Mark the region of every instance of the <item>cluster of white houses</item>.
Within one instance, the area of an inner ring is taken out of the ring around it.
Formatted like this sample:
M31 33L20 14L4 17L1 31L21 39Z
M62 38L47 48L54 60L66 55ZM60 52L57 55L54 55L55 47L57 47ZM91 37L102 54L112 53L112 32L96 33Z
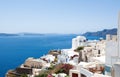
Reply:
M88 40L83 36L77 36L77 37L72 39L72 48L70 49L62 49L60 54L58 54L55 56L51 54L45 55L38 59L30 58L27 59L24 64L23 64L18 68L17 69L18 72L24 72L27 66L27 71L29 68L28 75L29 73L29 77L34 77L34 76L39 74L41 70L45 69L51 66L51 63L55 64L64 63L68 63L73 65L74 67L73 69L69 70L69 77L120 77L120 15L119 15L118 32L118 34L116 35L108 35L106 36L106 40L94 40L90 41ZM82 52L82 61L80 62L78 61L79 57L79 53L74 51L77 48L82 46L83 47L84 45L84 49L80 52ZM67 75L63 74L59 74L59 77L64 77ZM58 75L53 74L56 76L54 77L58 77ZM22 67L24 71L20 71L22 70ZM32 69L29 69L30 68Z

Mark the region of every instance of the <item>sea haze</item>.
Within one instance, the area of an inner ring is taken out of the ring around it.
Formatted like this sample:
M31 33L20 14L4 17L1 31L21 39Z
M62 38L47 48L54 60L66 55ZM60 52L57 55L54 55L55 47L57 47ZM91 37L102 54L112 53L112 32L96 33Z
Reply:
M29 57L39 58L40 57L43 55L47 54L49 50L56 49L60 49L71 48L71 44L72 44L71 42L72 38L76 37L78 35L73 35L74 34L70 35L50 35L34 36L6 36L8 37L4 36L5 37L1 36L0 39L0 54L1 52L0 57L0 77L5 77L5 72L6 74L7 70L16 68L18 66L23 63L24 63L25 60ZM97 39L100 37L88 37L88 39Z

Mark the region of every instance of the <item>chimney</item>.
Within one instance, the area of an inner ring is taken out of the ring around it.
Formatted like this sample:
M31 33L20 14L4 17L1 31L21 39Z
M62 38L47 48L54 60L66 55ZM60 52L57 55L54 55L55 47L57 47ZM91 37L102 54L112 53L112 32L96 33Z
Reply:
M107 34L106 36L106 40L109 41L111 40L111 35Z

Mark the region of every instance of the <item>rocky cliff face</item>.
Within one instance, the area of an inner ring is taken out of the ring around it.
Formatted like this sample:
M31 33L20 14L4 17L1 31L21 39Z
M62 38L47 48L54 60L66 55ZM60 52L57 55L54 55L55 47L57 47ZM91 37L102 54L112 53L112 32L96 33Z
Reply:
M87 32L82 35L84 36L96 36L105 38L107 34L116 35L117 35L117 28L113 28L115 29L105 29L101 31L93 32Z

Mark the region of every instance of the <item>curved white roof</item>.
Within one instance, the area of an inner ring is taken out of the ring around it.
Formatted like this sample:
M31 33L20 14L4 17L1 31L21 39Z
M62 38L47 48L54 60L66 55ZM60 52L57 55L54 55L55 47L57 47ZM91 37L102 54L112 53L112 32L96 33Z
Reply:
M86 40L86 37L82 36L77 36L77 39L82 40Z

